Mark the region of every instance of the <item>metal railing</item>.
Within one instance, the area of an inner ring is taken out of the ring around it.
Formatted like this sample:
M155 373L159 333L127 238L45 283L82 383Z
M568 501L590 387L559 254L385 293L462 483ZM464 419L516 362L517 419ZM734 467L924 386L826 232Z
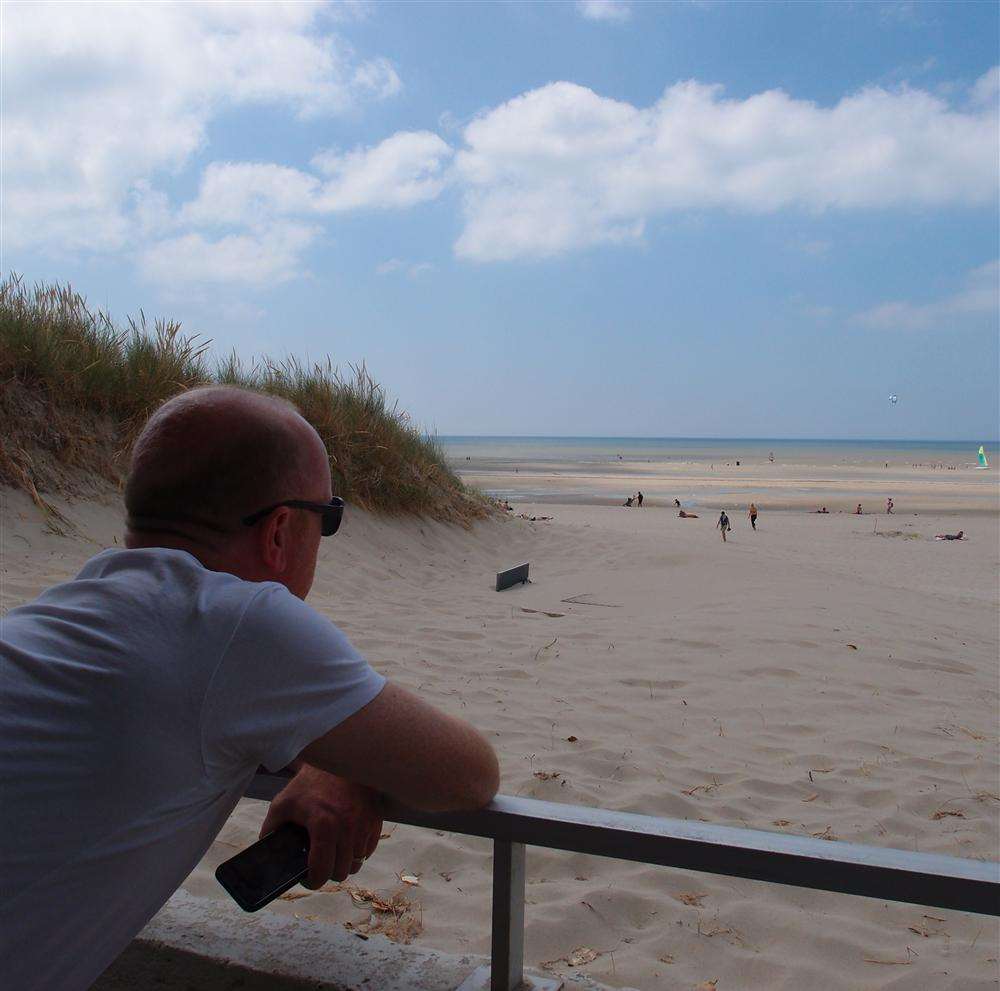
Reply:
M384 815L388 821L494 839L493 881L492 960L488 986L491 991L522 991L545 984L526 982L523 973L523 937L526 845L537 846L689 870L989 915L1000 915L1000 863L884 848L688 821L661 818L498 795L488 807L477 812L426 813L391 804ZM271 800L288 781L287 773L257 773L245 797Z

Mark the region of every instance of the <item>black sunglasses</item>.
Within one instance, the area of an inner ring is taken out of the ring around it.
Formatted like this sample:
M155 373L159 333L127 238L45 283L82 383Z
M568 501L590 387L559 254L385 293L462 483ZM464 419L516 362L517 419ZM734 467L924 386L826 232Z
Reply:
M345 503L341 497L333 497L329 503L321 503L299 500L288 500L277 503L243 518L242 523L247 526L253 526L277 508L284 507L301 509L322 514L321 531L323 536L330 536L336 533L341 524Z

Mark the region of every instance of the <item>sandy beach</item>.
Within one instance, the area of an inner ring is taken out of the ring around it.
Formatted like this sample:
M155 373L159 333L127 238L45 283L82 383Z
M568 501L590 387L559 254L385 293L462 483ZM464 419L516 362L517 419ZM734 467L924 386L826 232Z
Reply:
M339 624L381 672L486 731L501 754L505 794L975 858L998 859L1000 803L998 748L998 518L996 472L901 467L893 470L896 516L811 515L812 504L884 503L885 485L872 468L753 467L745 474L662 467L550 479L476 464L468 479L510 493L516 512L470 528L348 513L340 535L324 543L311 603ZM571 953L583 945L599 955L579 969L610 986L688 990L707 980L729 989L986 989L998 986L996 920L964 914L537 850L529 850L526 963L568 973ZM490 844L389 825L377 855L351 883L387 896L401 892L412 904L407 928L418 944L454 952L489 952ZM0 606L6 610L73 572L121 531L116 499L65 507L78 532L54 536L25 495L4 490ZM184 887L191 894L226 898L211 876L216 864L255 839L264 805L245 800ZM279 901L266 911L364 927L371 915L363 899L335 889ZM496 593L494 572L529 560L533 584ZM638 487L648 496L641 511L602 503ZM714 525L719 504L728 507L735 529L724 545ZM701 518L679 520L671 501L676 492ZM762 509L756 533L741 508L752 497ZM933 534L962 529L968 540L936 542ZM588 490L590 505L558 494ZM517 492L541 492L542 501L519 501Z
M810 450L806 441L792 453L779 449L772 463L761 450L741 457L738 445L724 457L675 455L669 459L626 455L621 461L604 457L550 457L554 450L562 453L556 440L552 450L526 451L519 457L496 458L489 453L453 459L452 464L467 482L503 498L559 504L620 505L628 495L642 489L645 497L671 506L676 498L684 507L731 508L753 502L770 510L815 510L825 506L832 512L853 510L860 501L867 512L883 512L887 497L893 497L898 512L930 512L947 515L984 512L996 514L1000 508L997 469L979 470L970 463L971 455L959 456L953 451L885 451L885 461L876 450L856 449L822 451Z

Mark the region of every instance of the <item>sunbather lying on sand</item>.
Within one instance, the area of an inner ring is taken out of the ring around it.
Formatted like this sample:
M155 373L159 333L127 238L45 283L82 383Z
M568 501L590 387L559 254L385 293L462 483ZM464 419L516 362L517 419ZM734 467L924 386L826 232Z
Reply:
M935 535L935 540L964 540L964 531L960 531L956 534L941 534Z
M679 511L678 516L680 518L691 518L695 519L699 516L696 514L687 512L682 509Z

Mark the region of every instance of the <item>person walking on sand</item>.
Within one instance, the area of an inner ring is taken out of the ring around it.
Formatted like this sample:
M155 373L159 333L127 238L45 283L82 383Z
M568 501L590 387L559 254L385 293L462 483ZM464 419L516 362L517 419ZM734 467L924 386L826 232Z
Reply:
M644 497L641 491L637 491L637 505L640 509L643 505L643 501Z
M748 508L748 516L753 530L756 531L756 523L758 512L755 504L751 503Z
M727 531L731 528L730 521L724 509L721 513L717 526L721 531L722 539L725 543L727 539L726 536Z
M893 501L891 497L887 498L886 508L887 514L893 514L893 509L894 505Z

